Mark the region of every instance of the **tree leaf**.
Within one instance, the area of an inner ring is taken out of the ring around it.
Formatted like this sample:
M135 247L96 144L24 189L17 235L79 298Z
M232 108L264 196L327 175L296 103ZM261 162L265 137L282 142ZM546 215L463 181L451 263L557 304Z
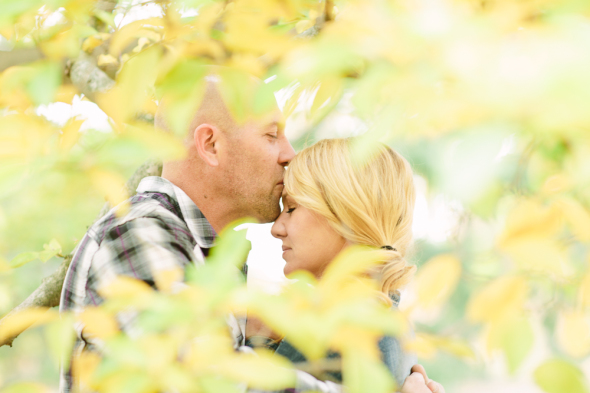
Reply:
M558 343L563 351L567 354L578 359L584 357L590 353L590 316L582 310L562 310L558 315L557 319L556 334Z
M379 393L386 393L395 391L395 383L385 365L379 360L372 357L368 356L362 351L353 351L355 352L344 353L342 361L343 363L343 376L344 382L347 388L347 392L354 393L362 393L366 392Z
M515 313L520 313L528 292L528 285L525 279L520 276L505 276L500 277L489 283L481 290L471 297L467 307L467 317L471 320L477 322L493 322Z
M574 365L564 360L558 359L550 359L541 364L534 372L534 379L538 386L547 393L588 393L587 383L581 370Z
M320 81L321 82L315 95L313 103L310 109L310 114L312 118L320 118L324 116L326 111L328 111L337 104L343 92L343 82L341 78L335 77L327 77Z
M573 198L561 198L557 204L562 211L574 235L582 242L590 242L590 214L586 208Z
M36 64L34 73L27 85L27 91L32 100L36 105L47 104L53 101L58 90L62 82L62 66L60 62L52 61L45 61Z
M517 317L495 321L490 324L490 329L488 333L488 350L497 349L501 349L505 354L509 372L513 375L529 353L533 346L534 342L534 333L531 324L527 318Z
M9 316L7 320L3 320L3 323L0 327L0 343L8 338L18 334L32 325L41 325L55 320L59 318L59 312L46 308L38 307L40 308L28 308Z
M39 258L39 253L37 252L23 252L14 257L9 263L9 266L13 268L17 268L22 266L30 262Z
M116 335L119 331L117 323L113 315L112 315L101 308L92 307L88 307L76 317L84 324L84 333L89 337L97 337L103 339L107 339Z
M3 388L1 393L49 393L50 389L42 384L33 382L18 382Z
M415 281L418 304L425 308L435 307L441 305L446 302L455 289L461 275L462 268L460 262L455 256L448 254L438 255L432 258L419 268Z
M44 247L44 250L40 252L38 256L41 261L45 262L51 258L62 252L62 250L61 246L57 240L56 239L52 239L49 244L44 244L43 249Z

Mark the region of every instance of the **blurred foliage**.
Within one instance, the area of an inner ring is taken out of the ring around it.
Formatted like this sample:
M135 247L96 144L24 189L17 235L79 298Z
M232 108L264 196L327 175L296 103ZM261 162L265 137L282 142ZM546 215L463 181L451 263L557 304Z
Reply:
M326 136L363 133L365 139L386 141L406 156L426 184L425 192L430 201L440 197L452 208L452 226L440 237L418 237L414 259L420 268L414 284L404 293L403 312L416 324L417 336L406 344L419 354L433 377L454 387L469 379L493 377L487 368L499 358L503 374L526 375L544 392L589 392L588 381L581 369L590 352L590 111L586 108L590 98L590 3L578 0L344 0L336 1L286 0L199 0L146 2L73 0L0 1L0 32L3 46L0 84L0 312L8 312L55 266L56 258L41 266L37 261L13 270L24 263L71 251L106 200L114 204L126 199L121 183L147 158L171 159L183 153L179 139L202 95L203 65L221 65L222 93L235 118L241 121L264 113L272 104L267 92L281 92L293 144L298 148ZM318 359L329 346L343 350L345 379L351 390L389 391L392 383L375 363L374 338L383 332L398 333L402 320L369 303L366 282L355 286L338 274L319 283L304 275L280 297L246 294L232 272L238 256L220 246L222 254L200 271L188 272L190 286L178 293L151 290L138 283L123 281L103 308L85 312L79 318L98 329L113 355L103 360L81 356L76 366L87 385L105 392L132 385L139 391L173 387L179 391L233 391L239 381L266 388L287 384L292 378L287 365L261 352L258 357L237 356L224 330L223 314L234 307L248 307L274 329L287 333L310 359ZM5 388L7 392L39 392L56 385L57 360L71 338L67 321L47 320L42 335L37 328L17 340L15 349L0 348L0 365L14 373L0 375L0 384L36 380ZM70 104L82 92L108 115L111 131L93 130L79 114L61 123L41 114L40 107L57 102ZM130 304L142 311L143 336L134 341L118 333L112 314ZM83 60L92 62L95 74L116 80L107 90L89 90L91 76L82 87L74 73ZM171 105L168 123L176 135L164 133L150 126L157 102L165 94ZM196 336L205 338L182 359L176 356L183 343ZM331 294L335 287L351 289L345 308ZM34 49L39 58L18 62L18 55ZM249 74L268 81L253 87ZM354 131L343 130L350 123L359 125ZM366 316L359 326L356 312Z

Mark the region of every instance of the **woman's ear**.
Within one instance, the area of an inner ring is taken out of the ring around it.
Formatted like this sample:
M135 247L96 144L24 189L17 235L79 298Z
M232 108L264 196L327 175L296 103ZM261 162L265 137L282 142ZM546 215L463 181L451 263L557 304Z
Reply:
M211 166L218 166L219 162L218 151L218 145L220 137L220 130L215 126L208 124L200 124L195 130L193 136L193 144L198 154L204 162Z

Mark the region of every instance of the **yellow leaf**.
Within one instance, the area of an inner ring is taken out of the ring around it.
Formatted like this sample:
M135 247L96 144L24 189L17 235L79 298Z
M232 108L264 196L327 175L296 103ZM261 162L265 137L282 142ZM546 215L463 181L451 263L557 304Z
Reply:
M0 273L3 272L10 270L11 270L11 268L7 261L3 258L0 255Z
M467 316L471 321L478 322L492 322L497 321L507 316L512 315L521 311L527 296L528 290L528 285L525 279L519 276L504 276L496 279L487 285L481 290L471 297L467 307Z
M76 58L81 50L80 39L91 35L97 31L88 26L74 24L72 27L55 35L51 39L40 42L40 48L45 55L49 58L59 60L63 58Z
M0 76L0 106L7 106L22 111L29 107L32 103L24 88L25 83L29 80L32 72L32 67L14 66L6 69Z
M99 294L103 297L108 299L112 298L133 297L144 294L149 294L153 292L153 290L148 284L143 281L126 276L118 276L113 282L99 289Z
M72 101L78 92L77 88L73 85L69 84L67 85L62 85L59 87L55 97L55 101L58 102L63 102L68 104L72 104Z
M137 46L133 48L132 52L137 53L141 52L144 48L150 44L152 42L146 37L140 37L138 41Z
M133 142L145 147L150 153L152 157L165 161L172 160L178 160L183 158L187 155L187 150L181 139L177 137L172 133L157 129L151 126L147 126L144 124L136 123L125 128L121 135L122 138L131 138Z
M378 357L370 356L363 352L355 351L348 351L343 353L342 362L342 367L344 382L346 386L346 391L350 393L363 393L367 392L380 393L387 393L395 391L395 383L390 373L382 361Z
M77 120L74 118L69 120L63 128L59 143L59 148L62 153L65 153L70 151L72 147L76 144L80 136L79 128L83 124L85 120Z
M120 124L128 121L134 117L143 106L148 95L148 91L154 84L158 71L158 63L161 56L161 48L157 47L151 47L146 50L132 57L123 66L117 78L117 85L109 91L97 95L97 103L116 123Z
M535 200L526 200L519 203L511 212L506 221L506 227L499 239L498 246L512 257L515 262L523 269L543 272L559 276L566 276L572 273L571 269L565 258L563 247L556 241L556 235L561 228L563 221L560 209L553 205L549 207L545 207Z
M557 205L563 213L574 235L582 242L590 242L590 214L586 208L573 198L562 198L557 201Z
M460 261L454 256L449 254L435 256L418 269L415 281L417 296L417 301L420 306L427 308L439 306L446 302L455 289L460 277L462 269Z
M38 308L29 308L16 313L7 317L0 326L0 343L7 339L16 335L27 329L32 325L38 325L47 323L59 318L59 312L45 308L40 307Z
M170 335L156 335L155 334L142 336L139 343L148 363L148 369L153 373L157 373L161 371L169 364L173 363L177 355L177 351L179 346L177 342L177 337Z
M104 42L104 40L101 36L97 35L95 35L89 37L85 39L82 45L82 50L89 54L92 53L93 50Z
M159 290L163 292L171 292L174 288L174 284L179 283L183 281L184 273L183 269L178 268L176 269L162 270L158 270L154 276L156 285Z
M252 354L242 354L242 356L234 356L219 364L219 372L223 375L244 383L256 389L269 390L279 390L294 386L295 380L295 374L291 367L290 362L282 357L276 356L271 352L263 350L257 350L257 356Z
M511 211L506 221L505 229L499 241L501 247L514 240L521 237L532 238L547 238L553 236L561 227L562 222L559 210L553 206L549 207L545 207L535 200L525 200L518 203Z
M563 310L558 316L556 330L557 341L563 351L567 354L573 357L582 358L590 353L590 317L587 312L580 310Z
M342 79L337 77L327 77L320 82L320 86L315 95L313 103L310 109L310 113L312 117L317 117L320 110L329 105L335 105L340 98L343 91L343 86Z
M430 335L422 333L417 333L414 339L404 344L404 349L409 352L414 352L418 357L426 359L431 359L436 355L437 349Z
M98 56L97 61L97 65L100 67L108 66L113 65L118 65L119 63L118 59L113 56L110 54L102 54Z
M295 27L296 29L297 34L300 34L305 31L309 29L314 26L314 22L311 21L313 20L306 19L298 22Z
M292 95L288 98L284 105L283 110L282 109L284 118L288 118L295 110L298 106L300 97L305 90L302 84L295 89L295 90Z
M94 168L88 171L91 182L96 190L105 196L108 201L112 206L116 206L129 198L125 189L125 179L120 175L112 171L98 168Z
M319 290L326 295L337 294L353 280L359 277L373 267L383 260L383 251L361 246L355 246L347 248L342 252L328 265L323 274L318 286ZM356 288L362 290L361 286Z
M249 54L234 54L231 59L227 66L235 68L246 72L257 77L262 77L266 71L266 69L261 61L259 57Z
M39 383L29 382L19 382L2 388L1 392L4 393L48 393L52 391L48 387L43 385ZM2 383L1 379L0 383Z
M80 391L89 391L93 387L92 378L95 371L101 362L101 358L98 354L91 352L83 352L72 358L72 370L73 378L80 383Z
M559 174L555 175L548 178L543 185L542 191L547 194L553 194L558 193L569 190L572 184L571 180L564 172Z
M581 282L578 289L578 303L581 308L590 308L590 273L587 273Z
M504 251L511 256L520 268L527 270L536 271L561 277L572 275L573 271L566 259L564 253L564 248L553 239L529 237L518 237L503 246Z
M47 139L56 131L48 123L35 116L29 116L21 114L15 114L0 117L0 157L13 158L27 162L47 152Z
M88 337L97 337L101 339L107 339L116 335L119 331L117 323L113 315L100 308L88 307L76 317L84 324L84 334Z
M227 334L223 335L219 334L209 334L205 335L202 335L191 341L187 350L186 355L182 358L183 363L187 364L189 368L195 371L201 371L212 365L222 361L227 356L231 356L233 353L233 341Z
M463 358L474 358L474 353L467 341L458 338L438 336L428 334L420 332L422 333L417 333L415 339L408 342L403 345L407 351L415 352L418 357L433 358L437 351L440 350L447 352L455 356Z
M119 30L113 34L110 46L110 55L119 56L124 49L135 39L145 37L155 39L156 41L160 39L160 35L153 30L158 30L164 28L164 18L155 17L146 19L135 21L124 26Z

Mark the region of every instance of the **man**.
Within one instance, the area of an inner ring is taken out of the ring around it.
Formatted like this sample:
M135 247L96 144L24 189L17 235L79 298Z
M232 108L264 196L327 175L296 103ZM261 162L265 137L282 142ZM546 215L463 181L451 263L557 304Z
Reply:
M142 180L137 189L137 194L129 199L129 211L121 216L117 216L114 209L90 228L75 251L62 291L60 310L79 312L85 307L103 303L98 289L106 286L120 275L132 276L153 286L157 282L159 273L185 267L192 263L202 264L217 234L227 225L239 218L252 217L262 222L272 222L280 213L279 201L283 188L284 169L295 154L281 127L279 111L262 118L248 120L241 125L236 122L225 105L215 75L209 75L203 99L194 116L184 140L188 155L182 160L164 163L162 177L149 177ZM340 391L340 386L316 380L306 373L298 373L298 390ZM80 330L73 354L95 349L97 344ZM237 347L242 344L244 327L231 315L228 320ZM133 312L118 316L121 329L130 334L133 330ZM71 392L73 383L71 371L64 370L60 386L62 392ZM156 125L166 129L165 102L156 114ZM419 390L407 390L407 393L423 393ZM419 387L426 388L424 379Z

